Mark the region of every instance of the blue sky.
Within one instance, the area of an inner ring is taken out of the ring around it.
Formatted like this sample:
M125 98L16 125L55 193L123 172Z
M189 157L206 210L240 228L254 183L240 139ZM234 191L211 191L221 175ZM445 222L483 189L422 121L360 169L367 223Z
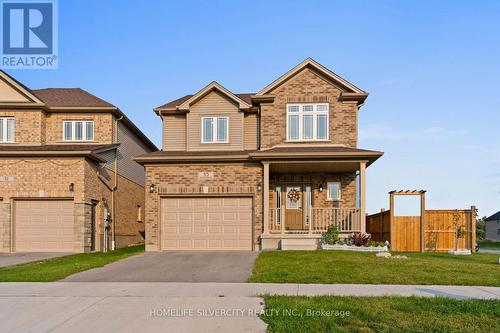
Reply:
M305 58L312 57L371 94L360 113L360 147L384 151L385 155L368 169L368 211L373 212L388 205L388 191L395 189L426 189L428 208L464 208L477 204L480 216L491 214L500 209L500 1L187 1L59 0L59 70L11 70L7 71L32 88L55 87L82 87L120 107L159 147L161 138L161 121L153 113L152 108L188 93L193 93L214 79L234 92L256 92Z

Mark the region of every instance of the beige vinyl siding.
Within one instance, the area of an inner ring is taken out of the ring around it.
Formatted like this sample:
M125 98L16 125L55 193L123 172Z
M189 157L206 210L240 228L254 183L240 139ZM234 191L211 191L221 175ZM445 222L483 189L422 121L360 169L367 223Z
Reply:
M11 86L7 83L2 80L0 80L0 102L30 102L30 100L28 99Z
M243 150L243 112L239 111L238 106L232 101L217 91L212 91L195 104L191 106L190 111L187 115L187 151L216 150ZM202 130L201 125L201 118L211 116L224 116L228 117L229 124L228 135L228 143L201 143Z
M258 131L259 133L258 125L259 127L257 114L246 114L244 117L244 150L258 150Z
M151 151L127 126L120 122L118 122L118 142L121 144L118 148L118 174L140 185L144 185L145 179L143 166L132 160L134 157L151 152Z
M186 151L186 115L167 115L163 117L163 150L168 151Z
M98 156L106 161L105 163L105 167L109 169L113 170L114 167L113 162L114 164L115 153L115 149L113 149L97 154L97 156Z

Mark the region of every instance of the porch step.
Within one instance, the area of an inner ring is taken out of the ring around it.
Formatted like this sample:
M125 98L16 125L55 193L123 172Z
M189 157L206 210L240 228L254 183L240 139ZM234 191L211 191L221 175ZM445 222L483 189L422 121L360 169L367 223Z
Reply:
M308 238L300 238L296 239L292 238L287 238L285 239L281 239L281 250L314 250L318 249L318 240L313 238L314 239Z

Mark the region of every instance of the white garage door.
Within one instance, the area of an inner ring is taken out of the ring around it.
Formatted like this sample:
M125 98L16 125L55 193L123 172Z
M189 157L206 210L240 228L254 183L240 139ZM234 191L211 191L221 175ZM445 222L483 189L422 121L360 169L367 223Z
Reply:
M72 252L74 247L74 218L73 201L65 200L26 200L26 201L15 201L15 250L18 252Z
M252 198L228 197L206 197L204 198L163 198L161 207L162 211L161 238L162 250L252 250Z

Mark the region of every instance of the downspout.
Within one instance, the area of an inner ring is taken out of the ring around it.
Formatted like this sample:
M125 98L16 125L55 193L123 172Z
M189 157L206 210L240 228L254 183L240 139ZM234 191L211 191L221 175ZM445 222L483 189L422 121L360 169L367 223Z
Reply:
M105 168L105 164L103 164L96 170L96 174L98 178L106 187L111 193L113 196L113 189L107 182L101 174L100 171ZM103 228L103 239L102 252L107 252L108 250L108 241L107 239L108 235L107 233L106 218L104 219ZM103 198L103 202L106 210L108 210L108 206L105 198Z
M113 252L116 248L115 244L115 239L116 209L115 200L116 192L118 188L118 159L117 161L118 153L118 148L115 149L114 166L114 184L112 194L112 214L111 237L112 242L111 249ZM115 119L114 133L113 143L118 143L118 122L123 119L123 115L119 116L121 117Z

